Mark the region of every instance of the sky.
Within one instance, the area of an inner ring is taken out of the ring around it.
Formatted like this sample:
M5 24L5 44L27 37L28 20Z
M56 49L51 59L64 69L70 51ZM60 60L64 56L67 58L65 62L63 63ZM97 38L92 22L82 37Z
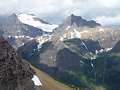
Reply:
M0 14L10 14L15 13L19 14L20 13L31 13L36 15L43 19L44 19L52 23L60 23L68 16L72 14L78 15L83 17L84 18L88 20L92 19L97 21L97 22L102 24L103 25L111 25L115 24L116 25L120 25L120 4L119 6L120 0L0 0Z

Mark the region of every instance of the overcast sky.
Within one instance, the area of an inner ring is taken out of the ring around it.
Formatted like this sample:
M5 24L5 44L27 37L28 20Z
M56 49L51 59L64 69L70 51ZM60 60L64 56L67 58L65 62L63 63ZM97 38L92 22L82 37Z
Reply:
M93 19L100 23L104 25L113 24L120 24L120 0L0 0L0 14L4 14L19 13L32 13L37 15L41 18L48 20L53 23L59 23L66 17L73 13L73 14L82 16L87 19Z

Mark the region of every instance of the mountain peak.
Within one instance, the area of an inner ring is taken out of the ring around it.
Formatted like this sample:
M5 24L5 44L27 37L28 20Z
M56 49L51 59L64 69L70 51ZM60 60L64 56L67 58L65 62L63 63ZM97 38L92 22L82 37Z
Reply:
M71 14L71 16L74 16L74 14Z
M71 14L70 17L75 17L76 15L75 14Z
M88 20L85 19L80 16L77 16L73 14L71 14L71 15L67 17L59 27L60 28L64 29L68 27L68 26L77 27L88 27L93 28L101 25L93 20L88 21Z
M17 15L14 13L10 15L6 17L5 17L2 24L5 23L3 24L14 25L16 24L16 25L20 23L20 22Z
M13 18L11 19L16 18L18 19L17 15L15 13L11 14L8 18Z
M82 18L81 16L78 16L74 14L71 14L70 17L73 18L77 17Z

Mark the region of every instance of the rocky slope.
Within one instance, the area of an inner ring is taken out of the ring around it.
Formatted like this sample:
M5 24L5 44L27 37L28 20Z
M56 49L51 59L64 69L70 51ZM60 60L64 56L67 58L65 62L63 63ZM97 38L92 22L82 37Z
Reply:
M120 53L120 41L118 41L115 46L114 46L110 52L116 53Z
M35 85L31 79L33 78L33 72L28 63L27 63L21 59L21 58L15 51L8 43L9 42L5 41L1 36L0 39L0 90L36 90L35 87Z
M97 28L71 28L67 31L65 31L61 33L53 33L53 37L51 38L55 39L56 38L61 40L61 41L73 38L87 39L91 39L95 41L98 41L102 47L106 49L110 49L114 47L114 46L120 39L120 29L118 28L113 28L103 27L99 27Z
M2 37L0 37L0 90L73 90L73 89L68 87L63 84L62 84L57 81L56 81L46 74L30 65L29 63L21 59L21 58L6 40ZM42 83L37 80L37 78L41 78L39 79L43 82Z

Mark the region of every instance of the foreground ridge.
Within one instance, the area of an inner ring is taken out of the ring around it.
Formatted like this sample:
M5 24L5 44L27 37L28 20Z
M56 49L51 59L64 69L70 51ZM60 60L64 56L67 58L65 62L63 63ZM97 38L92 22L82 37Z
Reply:
M34 84L32 80L31 80L33 76L32 70L29 65L30 64L28 64L21 59L21 58L16 52L3 37L0 37L0 90L35 90Z

